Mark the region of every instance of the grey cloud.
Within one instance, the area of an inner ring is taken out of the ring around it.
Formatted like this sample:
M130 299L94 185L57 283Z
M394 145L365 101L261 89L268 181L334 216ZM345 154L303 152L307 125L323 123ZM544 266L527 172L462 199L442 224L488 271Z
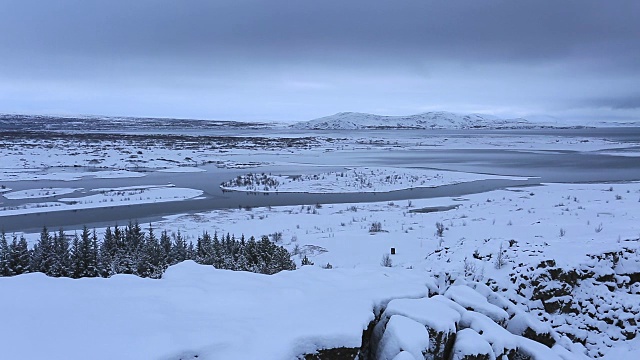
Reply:
M428 1L420 0L386 1L356 0L348 1L326 0L321 1L257 0L173 1L161 0L113 1L69 0L45 1L22 0L5 2L2 13L0 44L5 48L37 54L44 50L54 53L110 56L116 59L120 56L148 55L169 57L194 56L221 58L246 56L245 61L251 61L251 55L277 59L321 56L348 60L350 54L364 54L385 57L411 55L423 58L452 58L464 61L502 60L532 61L566 57L594 56L609 58L619 56L621 61L640 54L637 44L640 30L636 17L640 10L638 1L605 2L597 1L491 1Z
M635 110L640 109L640 95L633 95L629 96L613 97L608 97L586 100L583 104L588 106L592 106L603 107L618 110Z
M114 0L0 0L0 112L19 104L39 110L59 106L89 112L94 105L97 112L116 111L165 113L171 109L212 117L226 116L267 117L307 118L341 110L415 112L421 109L448 106L444 110L495 108L552 110L610 98L611 107L630 108L637 86L625 79L640 79L640 2L634 0L606 1L529 1L331 0L138 0L134 1ZM40 100L52 89L59 89L55 103ZM248 98L253 110L244 108ZM154 107L154 98L163 103Z

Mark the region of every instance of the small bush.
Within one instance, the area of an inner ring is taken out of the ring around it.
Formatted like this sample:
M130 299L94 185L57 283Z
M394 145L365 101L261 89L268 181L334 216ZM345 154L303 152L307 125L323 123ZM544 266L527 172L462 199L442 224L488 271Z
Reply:
M369 232L375 233L376 232L381 232L382 230L382 224L379 222L372 222L370 225Z
M381 266L387 267L391 267L393 266L392 261L389 254L384 254L381 261Z
M302 266L310 265L314 265L314 263L305 255L302 260L301 263Z
M495 268L500 269L505 265L506 265L508 258L507 260L506 250L504 250L502 245L501 243L496 257L495 264Z

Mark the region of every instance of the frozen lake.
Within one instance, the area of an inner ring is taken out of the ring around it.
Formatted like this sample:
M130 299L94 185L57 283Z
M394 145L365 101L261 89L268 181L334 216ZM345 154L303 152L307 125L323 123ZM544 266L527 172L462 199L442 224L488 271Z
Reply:
M512 186L538 184L544 182L618 182L640 180L640 157L628 156L612 156L599 151L546 150L544 146L535 149L483 148L448 149L444 147L416 148L405 145L434 137L446 141L468 139L471 144L486 141L498 141L502 138L526 137L529 142L546 141L551 137L580 138L590 140L604 139L620 143L616 151L634 150L640 135L639 129L607 129L531 130L401 131L396 130L364 131L328 131L316 132L275 129L269 130L207 130L211 135L224 136L302 137L311 135L324 137L361 139L374 138L383 145L379 148L355 149L320 152L282 154L258 153L236 156L240 161L264 161L283 165L270 165L249 169L226 169L210 165L202 166L208 171L197 173L170 173L153 171L140 178L99 179L86 177L75 181L58 181L46 180L13 182L8 185L14 190L48 187L69 187L89 189L112 187L173 184L178 187L198 189L204 191L203 198L186 201L8 216L0 217L0 227L6 231L36 231L44 225L54 229L60 227L71 228L85 225L99 227L116 223L122 224L135 219L141 222L155 221L166 215L229 208L330 203L390 201L448 196L458 196ZM251 194L240 192L224 192L218 187L222 182L248 172L258 172L293 175L341 170L346 166L384 166L438 169L532 177L528 181L488 180L437 187L395 191L386 193L322 194ZM50 200L10 200L2 198L2 206L16 206L24 203ZM64 197L83 196L80 192ZM392 146L400 138L402 145ZM88 171L78 168L64 171Z

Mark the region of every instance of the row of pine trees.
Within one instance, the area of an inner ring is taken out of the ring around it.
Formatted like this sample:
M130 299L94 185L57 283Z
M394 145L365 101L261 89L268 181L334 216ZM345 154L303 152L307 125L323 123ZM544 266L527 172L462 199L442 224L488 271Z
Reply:
M199 236L195 245L190 241L186 241L179 231L170 235L166 230L161 232L158 238L151 225L145 232L136 221L124 227L106 227L103 237L99 239L95 230L91 231L85 226L80 234L76 233L72 236L67 236L62 229L51 234L45 226L36 244L30 250L25 238L13 235L10 242L4 232L0 234L0 276L12 276L30 272L41 272L49 276L78 278L87 277L109 277L116 274L131 274L143 277L160 278L168 266L187 260L224 269L270 274L285 270L294 270L296 267L287 249L272 243L266 235L258 241L253 237L246 241L243 235L238 241L234 236L228 234L219 238L216 232L213 236L206 232Z

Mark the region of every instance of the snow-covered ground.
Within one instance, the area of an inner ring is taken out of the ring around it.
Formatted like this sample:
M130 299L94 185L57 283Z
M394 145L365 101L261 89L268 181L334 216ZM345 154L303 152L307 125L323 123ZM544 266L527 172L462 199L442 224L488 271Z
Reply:
M373 319L373 305L385 303L395 297L423 297L427 292L423 273L396 268L386 268L382 271L338 269L329 271L314 267L269 275L219 270L188 261L170 268L161 280L144 279L129 275L117 275L107 279L98 278L84 279L49 278L38 273L0 279L0 307L3 311L0 341L2 358L11 359L195 359L271 359L275 360L288 359L323 348L339 346L360 347L362 332ZM38 346L33 346L33 339L38 339Z
M405 169L385 167L363 167L346 169L344 171L324 173L310 175L290 176L259 174L250 173L224 183L220 187L226 190L257 192L336 193L369 192L386 192L413 188L441 186L481 180L492 180L496 179L509 180L526 180L526 178L436 170L416 169Z
M185 188L179 188L171 185L147 186L139 186L116 188L104 188L91 190L97 194L71 198L61 198L56 201L47 202L29 203L13 206L0 207L0 217L5 216L32 213L43 213L55 211L76 210L106 207L123 206L139 204L178 201L196 198L204 193L200 190ZM32 189L5 194L2 196L17 194L12 199L19 199L58 196L46 189ZM75 192L78 189L61 189L67 193Z
M90 177L106 179L127 178L144 177L144 173L126 170L112 170L86 171L67 171L64 169L58 169L54 171L49 171L48 167L36 168L27 167L23 169L9 168L2 168L0 172L0 181L5 182L30 181L37 180L53 180L70 181L77 180L84 177Z
M104 138L93 141L54 139L42 139L36 142L29 139L0 140L0 156L2 160L0 181L18 181L34 179L76 179L83 176L111 177L120 176L145 176L139 169L179 169L183 172L205 164L214 164L221 167L232 168L254 167L262 164L276 162L297 163L306 161L310 157L322 157L327 153L376 150L382 151L445 150L467 149L482 150L492 149L534 151L612 151L615 155L623 149L623 144L603 137L566 136L562 134L524 135L519 133L499 132L489 134L469 133L443 134L431 131L396 131L392 133L371 131L348 132L342 131L315 133L311 130L307 133L296 134L300 138L284 138L293 135L282 132L260 134L271 138L258 137L242 139L230 137L221 139L217 137L200 139L196 137L182 136L169 141L142 141ZM86 174L63 170L74 166L97 170ZM624 144L625 149L635 144ZM121 169L132 170L125 173Z
M175 167L157 170L161 172L176 173L190 173L205 172L206 170L201 168L185 166L181 166L183 167Z
M162 229L179 230L192 241L204 230L247 235L280 234L280 243L294 253L299 262L305 255L319 267L331 264L333 268L380 269L382 257L395 247L396 254L390 257L394 266L427 272L442 271L478 281L495 281L514 301L521 300L523 307L532 311L538 306L540 319L547 320L553 318L556 326L567 331L567 325L585 339L591 356L628 345L617 326L600 320L590 320L586 317L560 314L551 316L542 311L540 301L524 301L516 292L514 273L538 266L542 261L553 260L560 269L577 269L594 262L588 255L615 252L627 247L636 254L640 253L640 216L637 210L640 197L640 183L622 184L547 184L543 186L513 188L457 198L442 198L380 203L295 206L214 211L204 213L172 216L154 226ZM627 308L633 321L640 321L639 308L634 303L639 295L624 289L617 292L601 295L604 302L620 303L618 309ZM595 266L595 274L607 274L616 268L604 262ZM591 288L586 285L574 295L592 303L589 293ZM626 264L640 271L639 258L632 258ZM629 318L616 310L609 314L615 318ZM442 237L437 234L437 223L443 224ZM632 273L636 270L618 270L622 273ZM598 330L584 330L596 325ZM371 231L376 222L380 226ZM503 263L497 268L498 258Z
M6 192L1 195L8 199L31 199L52 197L61 195L70 194L83 189L77 188L48 188L43 188L22 190L18 191Z
M361 271L374 276L389 276L388 271L407 271L412 287L414 276L425 278L443 272L471 281L493 282L503 295L544 321L551 321L555 328L572 336L584 336L589 355L606 354L610 349L635 355L635 342L624 340L617 325L579 315L545 313L539 300L525 300L514 283L519 276L551 259L559 269L580 269L590 265L597 277L609 274L614 269L622 274L640 272L638 257L627 257L617 269L605 261L595 263L591 256L627 248L640 255L640 216L637 210L640 197L640 182L624 184L548 184L532 187L519 187L456 198L442 198L380 203L317 205L225 210L171 216L153 226L158 230L180 231L185 238L194 241L204 231L254 236L279 234L278 242L294 253L297 264L305 255L315 263L314 271L339 272L341 280L320 280L312 276L275 286L290 289L291 293L271 297L297 300L282 307L295 314L298 321L310 324L309 337L332 343L333 339L340 338L349 344L356 340L338 334L345 324L341 321L334 338L324 333L313 316L300 314L313 308L306 299L307 294L317 295L300 287L298 281L314 285L317 291L335 300L328 309L360 299L333 282L343 281L347 288L356 283L366 283L392 298L397 284L408 284L393 277L386 292L386 283L360 278ZM637 299L640 294L621 277L620 290L603 292L595 285L576 288L573 298L596 304L595 312L612 319L640 319ZM262 326L249 319L257 318L267 323L280 313L275 309L268 316L256 301L248 301L242 311L229 311L225 331L239 337ZM215 284L203 283L194 290L183 284L184 292L197 297L179 300L198 304L200 296L206 297L207 306L222 306L239 301L207 294ZM125 277L112 283L105 280L38 280L51 283L45 288L55 292L59 284L94 284L101 294L111 293ZM172 324L177 314L190 318L201 316L200 311L188 312L171 310L162 305L156 305L143 316L159 317ZM304 338L287 335L274 348L274 354L283 354L287 351L303 352ZM135 297L141 303L151 296L162 303L177 307L172 290L154 290L153 296L141 290ZM265 345L258 340L241 351L233 345L226 345L229 353L246 354ZM216 354L222 345L208 347L195 341L185 348ZM396 253L390 256L393 270L381 266L381 261L393 246ZM164 354L178 354L180 349L160 346ZM294 271L295 275L277 275L282 279L316 273ZM255 293L239 283L232 291ZM127 279L139 287L153 280ZM182 333L188 325L179 324L174 333ZM370 318L363 316L355 322L360 326ZM442 237L438 233L436 223L443 224ZM32 243L39 235L27 234ZM356 286L357 292L364 294L368 292ZM174 338L164 333L157 338ZM467 295L462 294L456 301L463 301ZM332 270L320 269L330 263ZM143 343L155 341L137 338ZM23 286L30 288L29 282L25 280ZM331 313L322 319L333 319ZM215 275L223 280L227 275ZM374 223L380 226L371 231ZM500 258L501 268L496 267Z

